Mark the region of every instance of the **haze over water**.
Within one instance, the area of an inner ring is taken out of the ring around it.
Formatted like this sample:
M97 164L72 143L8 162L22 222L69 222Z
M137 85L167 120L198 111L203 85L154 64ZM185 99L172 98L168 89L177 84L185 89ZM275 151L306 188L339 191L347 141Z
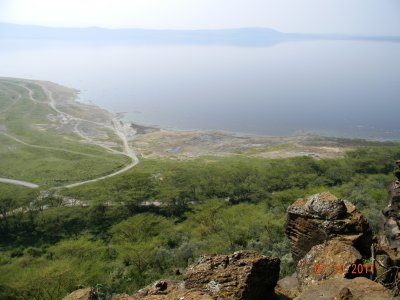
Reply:
M398 120L398 112L400 101L400 43L357 41L313 41L280 43L269 47L253 47L174 45L143 46L124 43L103 43L22 41L1 40L0 45L0 76L20 77L53 81L82 91L81 96L82 101L89 101L113 112L127 112L125 119L136 123L181 129L211 129L270 135L290 135L302 132L309 132L341 136L386 139L400 139L400 124Z

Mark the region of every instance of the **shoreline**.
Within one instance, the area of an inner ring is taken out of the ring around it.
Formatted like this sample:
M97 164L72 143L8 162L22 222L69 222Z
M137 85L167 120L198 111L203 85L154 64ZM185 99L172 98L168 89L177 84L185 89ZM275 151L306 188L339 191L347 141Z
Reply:
M202 156L223 156L242 155L269 159L302 156L309 156L317 159L342 157L345 152L352 150L356 147L379 144L386 145L397 144L397 140L382 140L359 138L351 138L323 135L312 133L303 133L289 136L276 136L235 132L224 130L213 130L165 128L161 126L148 126L135 122L123 120L125 114L121 112L113 113L94 103L87 104L77 100L80 91L73 88L66 88L75 95L72 103L83 108L90 108L90 112L97 111L119 121L125 127L131 128L134 132L134 139L127 139L133 148L141 159L163 158L182 159L190 159ZM51 84L65 88L66 87L50 82Z
M332 139L359 140L370 142L387 142L400 143L400 138L391 138L375 137L349 136L337 134L327 134L319 133L311 131L297 134L279 135L271 135L265 134L234 131L219 129L185 129L174 127L165 127L161 125L147 125L139 122L133 121L123 121L124 123L128 123L135 127L142 127L146 129L160 130L181 132L216 133L235 136L240 137L247 137L270 138L291 138L307 136L314 137L318 137Z
M133 168L143 159L165 159L183 160L204 157L228 157L232 156L271 159L295 157L309 157L315 159L338 158L344 156L347 151L351 151L358 147L397 145L397 141L381 141L361 139L352 139L311 134L301 134L290 136L270 136L255 134L232 132L224 130L206 130L170 129L152 126L147 126L131 122L122 121L123 113L113 113L93 103L89 104L78 101L79 90L48 81L0 77L4 81L17 86L26 90L24 99L51 109L52 113L43 116L47 121L43 124L29 123L34 130L54 130L66 139L78 145L97 146L112 155L123 155L128 159L117 168L77 179L66 180L58 185L49 185L50 189L71 188L101 180L121 174ZM66 150L60 147L37 143L28 143L7 129L6 123L0 130L0 134L8 137L14 141L27 147L40 148L53 151L61 151L77 155L85 155L85 146L79 151ZM1 183L13 184L31 188L39 188L39 182L30 182L18 177L18 172L13 175L0 178Z
M40 131L55 131L59 135L79 146L83 144L99 147L103 149L103 155L120 155L129 158L129 162L116 169L105 170L93 174L89 172L89 180L84 178L74 179L70 183L51 187L56 189L77 186L115 176L129 170L138 164L139 160L130 144L136 133L130 126L120 121L111 113L95 105L87 105L76 101L79 90L69 88L49 81L32 80L0 77L1 81L25 90L29 94L22 97L21 91L13 90L19 95L17 101L22 99L31 102L41 110L41 124L37 124L30 120L26 129L32 128L31 136ZM28 143L20 139L18 135L8 129L5 122L4 128L0 130L1 134L26 147L39 148L54 151L61 151L75 155L94 156L86 153L83 148L81 152L64 149L56 145L50 147L44 143ZM15 178L5 178L0 178L0 182L23 186L31 188L39 188L38 184Z
M75 95L74 100L75 104L92 107L106 112L112 115L124 123L127 124L146 129L157 130L161 130L181 132L203 132L218 133L235 136L244 137L275 138L292 138L300 136L311 136L336 139L357 140L364 140L370 142L389 142L400 143L400 137L391 137L377 136L371 137L349 133L349 134L337 132L336 133L331 130L325 130L319 131L315 129L307 129L295 130L297 131L301 131L301 133L285 134L277 134L279 135L235 131L223 129L215 129L181 128L173 126L165 126L161 124L149 124L145 122L139 122L135 120L131 120L123 116L129 112L113 112L107 108L95 103L95 101L82 99L81 96L83 91L76 88L57 83L49 80L22 78L4 76L0 76L0 79L23 80L35 82L47 82L68 89Z

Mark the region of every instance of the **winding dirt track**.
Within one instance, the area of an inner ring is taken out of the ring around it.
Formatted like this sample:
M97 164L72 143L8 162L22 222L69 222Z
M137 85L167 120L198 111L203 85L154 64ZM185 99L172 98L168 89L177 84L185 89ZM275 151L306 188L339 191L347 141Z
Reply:
M0 178L0 183L3 183L17 185L26 187L31 188L38 188L39 186L39 185L29 182L18 180L11 179L5 178Z
M112 126L76 117L60 110L56 106L56 102L51 91L43 84L37 83L43 90L47 96L48 102L43 102L39 101L33 97L33 91L26 86L13 83L12 84L22 87L28 91L30 100L36 103L44 103L50 106L61 118L63 122L67 123L72 122L76 122L75 129L78 134L88 143L102 147L113 153L127 156L131 159L131 163L119 170L110 174L89 180L77 182L72 184L58 187L56 188L70 188L112 177L123 173L129 170L138 164L139 160L133 149L130 145L128 139L129 132L132 136L132 130L128 125L124 124L119 120L115 118L112 121ZM111 130L119 137L123 144L123 151L121 152L95 141L89 137L88 137L79 131L78 126L79 122L88 122ZM12 184L32 188L39 188L37 184L20 180L5 178L0 178L0 183ZM33 147L63 151L67 150L56 148L29 144L15 137L4 132L0 132L2 134L18 142L28 146ZM73 152L77 154L91 155L78 152Z
M124 150L123 154L131 158L132 162L123 168L113 173L97 178L90 180L75 183L64 186L64 187L69 188L70 188L97 181L115 176L123 173L129 170L135 166L139 163L139 160L136 155L132 148L129 144L124 128L121 124L119 120L115 119L113 119L113 123L115 131L115 133L119 136L123 143Z

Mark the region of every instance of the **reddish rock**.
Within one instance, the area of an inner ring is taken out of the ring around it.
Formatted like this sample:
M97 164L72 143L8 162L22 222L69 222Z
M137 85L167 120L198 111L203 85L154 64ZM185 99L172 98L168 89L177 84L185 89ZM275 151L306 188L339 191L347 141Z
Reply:
M322 244L314 246L298 263L296 270L299 284L299 287L303 290L309 286L318 283L318 282L332 278L345 278L358 276L362 276L362 274L351 274L353 263L357 266L360 264L363 265L361 258L362 258L361 254L352 246L337 240L332 240Z
M132 296L122 295L118 295L113 298L115 300L165 300L169 299L200 300L222 299L241 300L248 300L275 299L274 289L279 276L280 262L279 258L269 258L250 251L240 251L228 256L226 255L209 255L201 257L198 262L189 267L183 282L160 280L147 287L142 289Z
M222 255L211 255L201 257L197 263L189 267L184 280L186 289L193 289L207 292L214 297L221 297L224 299L236 299L251 300L266 299L267 294L273 294L274 288L279 278L280 262L279 258L271 258L259 255L255 252L245 251L241 251L228 256Z
M288 209L288 215L285 227L286 233L291 242L292 255L295 262L297 262L306 255L311 248L328 240L339 237L343 242L348 243L355 247L363 255L368 256L370 253L370 246L372 242L372 236L367 219L348 201L339 199L330 193L325 192L311 196L306 199L299 199L292 204Z
M322 281L317 285L311 286L299 295L295 300L308 300L312 299L325 300L330 300L334 299L341 300L388 300L393 298L386 289L380 284L372 281L364 277L358 277L353 279L336 278Z

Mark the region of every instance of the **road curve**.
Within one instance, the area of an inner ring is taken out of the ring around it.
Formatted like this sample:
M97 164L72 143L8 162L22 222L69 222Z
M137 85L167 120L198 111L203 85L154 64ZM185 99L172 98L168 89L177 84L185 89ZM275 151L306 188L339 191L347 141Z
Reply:
M39 186L39 185L29 182L18 180L11 179L7 178L0 178L0 183L4 183L16 185L22 186L30 188L38 188Z
M63 186L65 188L71 188L89 183L95 182L101 180L118 175L125 172L129 170L138 164L139 160L134 151L130 145L127 136L126 129L121 123L118 119L114 118L112 121L114 127L114 131L119 137L123 141L124 150L123 154L124 154L130 158L132 162L121 169L113 173L100 177L90 180L78 182L71 184Z
M49 102L45 103L51 107L62 119L64 122L75 121L81 121L90 122L109 129L113 130L115 134L119 137L123 144L123 152L119 152L100 144L92 142L90 143L105 148L110 151L121 155L125 155L129 157L131 161L130 163L119 170L110 174L89 180L77 182L72 184L56 187L56 189L61 188L70 188L82 185L118 175L127 171L135 166L139 163L139 160L128 140L128 136L132 136L132 129L129 125L123 123L116 118L113 119L111 126L79 118L76 117L60 110L56 106L56 102L51 91L44 85L39 83L35 83L42 88L47 97ZM0 178L0 183L4 183L18 185L30 188L37 188L40 186L33 183L24 181L5 178ZM66 150L55 148L28 144L14 137L3 132L0 133L9 137L16 141L32 147L64 151ZM14 84L20 86L28 91L31 100L37 103L43 103L33 98L33 91L24 85ZM133 135L136 135L135 131ZM67 152L73 152L72 150Z
M65 188L71 188L86 184L94 182L118 175L127 171L132 168L138 164L138 161L135 161L121 169L113 173L100 177L90 180L79 182L63 186Z

